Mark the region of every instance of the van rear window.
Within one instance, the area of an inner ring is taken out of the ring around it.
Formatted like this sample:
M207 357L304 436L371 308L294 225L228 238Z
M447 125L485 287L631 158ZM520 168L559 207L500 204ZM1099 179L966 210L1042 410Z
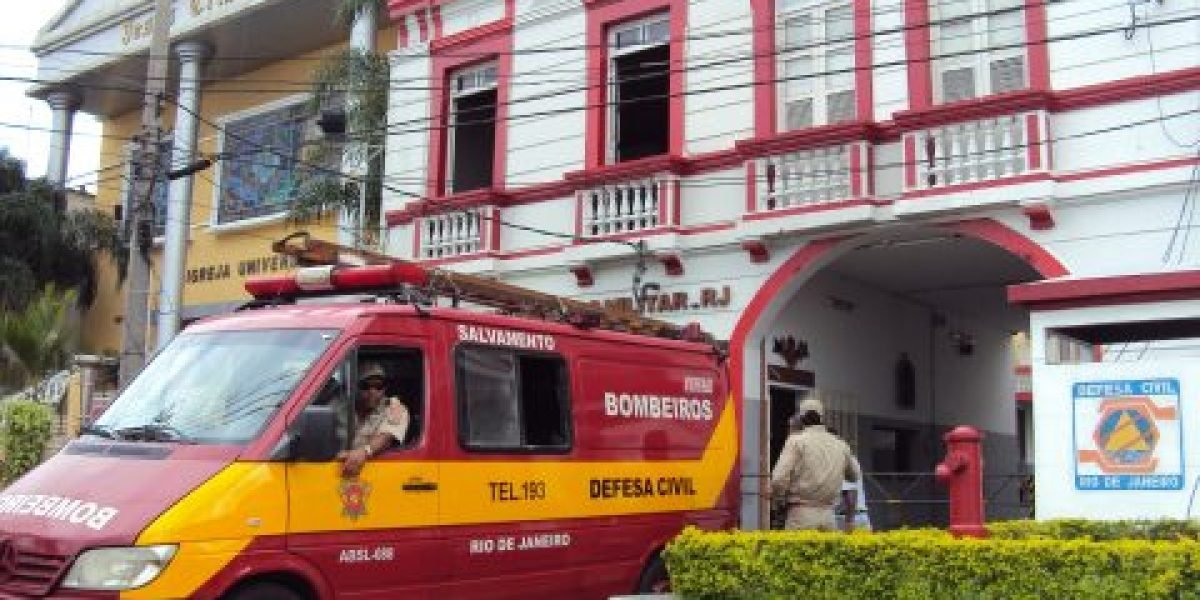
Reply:
M564 452L571 448L569 390L564 359L556 355L523 352L493 347L461 346L456 355L456 374L459 410L459 438L464 448L483 451Z

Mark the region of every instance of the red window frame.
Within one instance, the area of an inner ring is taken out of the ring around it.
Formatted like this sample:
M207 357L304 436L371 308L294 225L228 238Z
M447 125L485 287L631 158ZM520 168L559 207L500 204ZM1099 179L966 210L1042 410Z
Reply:
M755 136L759 138L770 137L780 133L778 111L780 90L784 82L779 81L777 62L777 22L776 0L751 0L752 9L754 68L754 114ZM872 77L873 66L872 45L873 39L871 0L853 0L856 119L861 122L873 120L873 94Z
M909 110L921 110L934 106L932 50L933 43L931 30L929 0L905 0L904 14L905 42L909 91ZM1027 46L1029 91L1050 91L1045 0L1025 0L1024 13Z
M497 65L497 98L492 190L503 190L506 184L507 135L513 58L513 36L514 2L506 0L506 17L500 21L444 38L439 37L430 43L431 67L431 81L437 82L431 93L431 128L429 140L428 177L426 184L426 196L432 198L446 196L449 156L447 156L450 110L450 86L453 73L463 68L494 61ZM440 7L434 6L433 18L436 34L440 28Z
M592 169L604 166L607 160L608 132L608 78L609 58L607 33L614 26L658 13L668 12L670 21L669 126L668 156L682 156L684 147L684 69L686 65L684 40L687 29L687 0L584 0L586 14L587 82L585 128L585 168Z

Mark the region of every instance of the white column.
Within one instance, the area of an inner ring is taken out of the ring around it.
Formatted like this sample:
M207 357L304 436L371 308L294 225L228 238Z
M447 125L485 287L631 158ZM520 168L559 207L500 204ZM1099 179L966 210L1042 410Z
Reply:
M69 91L56 91L49 94L46 99L52 110L52 128L46 174L48 182L57 189L61 189L65 185L67 172L70 144L75 111L78 107L79 99L77 95Z
M165 239L157 324L157 346L161 349L175 336L179 329L183 297L183 282L189 238L193 175L187 175L170 182L165 231ZM175 170L194 162L200 107L200 73L203 60L209 55L209 49L204 43L184 42L174 48L180 63L180 79L170 164Z

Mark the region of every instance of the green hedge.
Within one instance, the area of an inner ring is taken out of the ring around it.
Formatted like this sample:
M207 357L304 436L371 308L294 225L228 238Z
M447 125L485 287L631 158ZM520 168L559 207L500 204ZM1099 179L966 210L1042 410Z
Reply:
M1042 521L1025 520L989 523L987 527L992 538L1015 540L1038 539L1088 539L1099 541L1136 539L1141 540L1200 540L1200 522L1180 520L1150 520L1094 521L1078 519L1059 519Z
M853 534L814 532L703 532L689 527L667 547L665 555L675 593L686 599L914 599L1105 599L1200 598L1200 544L1193 540L1177 541L1123 540L1099 542L1087 539L955 539L942 531L922 530Z
M0 453L3 457L3 461L0 465L0 483L9 483L17 479L42 461L45 446L52 434L53 426L53 413L48 407L34 401L21 400L8 402L0 410Z

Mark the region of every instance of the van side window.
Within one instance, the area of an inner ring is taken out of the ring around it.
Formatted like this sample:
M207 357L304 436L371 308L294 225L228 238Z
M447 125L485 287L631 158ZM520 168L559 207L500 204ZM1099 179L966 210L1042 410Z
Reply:
M394 401L404 404L408 417L403 439L395 442L391 447L408 447L417 444L421 437L425 418L423 357L420 351L413 349L386 347L366 347L359 350L356 356L346 358L334 371L312 400L313 405L327 405L335 410L339 445L344 449L352 447L356 435L378 406ZM373 397L371 388L377 388L377 397Z
M456 354L456 373L459 409L459 435L462 446L474 450L506 450L563 452L571 447L569 398L565 363L560 356L520 352L501 348L461 346Z

